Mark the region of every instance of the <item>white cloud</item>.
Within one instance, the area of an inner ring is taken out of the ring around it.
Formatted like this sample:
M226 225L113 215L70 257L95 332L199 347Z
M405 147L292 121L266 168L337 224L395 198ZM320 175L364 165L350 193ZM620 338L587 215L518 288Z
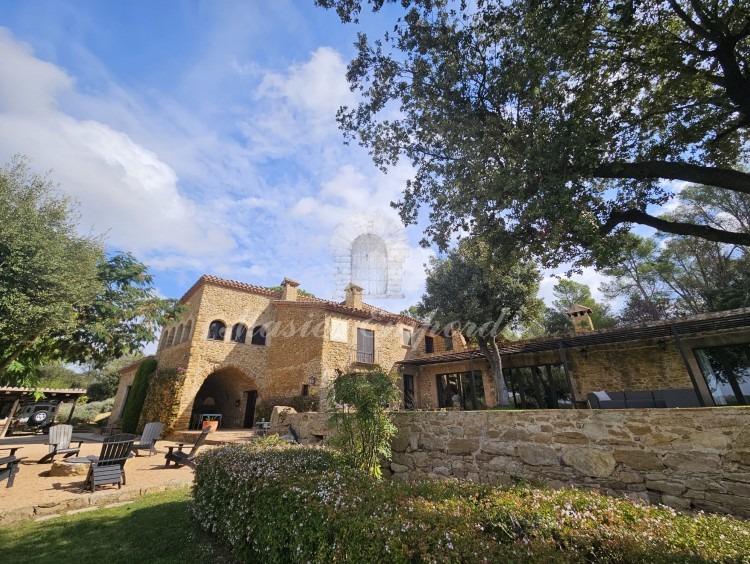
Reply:
M154 153L125 134L99 121L74 118L57 107L59 97L76 95L75 82L62 70L35 57L29 47L17 41L5 30L0 30L0 74L0 128L4 133L0 138L0 153L6 161L11 154L19 153L31 156L34 168L40 171L51 170L53 178L61 188L79 201L82 215L82 228L107 233L109 245L145 254L172 249L182 253L204 255L229 251L235 242L219 233L211 216L179 191L177 173ZM9 75L7 69L18 70L21 78Z

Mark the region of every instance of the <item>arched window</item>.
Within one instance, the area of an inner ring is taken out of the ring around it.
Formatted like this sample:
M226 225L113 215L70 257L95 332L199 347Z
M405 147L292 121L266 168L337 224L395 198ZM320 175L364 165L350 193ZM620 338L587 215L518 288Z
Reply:
M162 350L166 345L167 337L168 331L167 333L166 329L162 329L162 331L159 342L157 350Z
M351 281L363 287L365 295L375 296L386 295L388 287L388 254L386 245L381 237L369 233L358 236L351 245Z
M182 336L184 328L184 324L180 324L177 330L174 342L175 345L181 343L182 341Z
M256 326L253 330L251 341L251 344L265 346L266 344L266 329L262 326Z
M182 341L186 341L190 338L192 327L192 320L189 320L185 326L185 329L184 329Z
M210 323L207 339L214 340L223 341L224 339L226 327L224 323L220 320L216 320Z
M233 326L231 336L231 341L238 343L246 343L246 338L247 328L243 323L238 323Z
M171 347L174 341L175 329L174 327L169 331L167 340L166 345L167 349L170 345Z

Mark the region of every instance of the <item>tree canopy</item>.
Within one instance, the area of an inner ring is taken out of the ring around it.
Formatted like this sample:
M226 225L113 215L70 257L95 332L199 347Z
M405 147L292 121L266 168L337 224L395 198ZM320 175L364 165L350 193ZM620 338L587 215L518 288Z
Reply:
M25 159L18 157L0 169L0 383L31 384L38 376L36 370L42 364L55 361L90 363L99 367L114 359L137 351L144 344L154 340L159 324L176 313L175 301L157 297L148 268L128 253L106 253L101 238L78 233L75 205L66 197L59 195L49 178L31 173Z
M386 170L404 156L416 170L397 206L405 224L416 223L421 205L428 204L430 221L425 240L446 249L456 231L491 237L492 241L526 247L550 267L568 261L575 265L608 264L618 251L631 224L644 224L666 233L695 236L715 242L750 245L750 233L675 217L657 217L650 211L673 197L664 179L711 185L730 193L750 194L750 175L740 168L747 158L750 117L750 10L747 3L728 0L593 0L565 3L519 0L483 0L473 3L444 0L398 0L403 9L392 29L375 41L360 33L357 43L358 54L349 64L347 79L363 100L354 108L342 108L337 117L348 138L368 147L376 164ZM375 12L397 0L315 0L319 6L335 9L344 22L357 22L367 2Z
M541 276L535 262L508 255L501 256L493 255L488 246L467 238L441 258L433 258L427 271L426 291L417 307L420 317L429 318L444 331L460 331L468 341L475 341L492 367L497 391L497 404L508 405L509 401L502 372L502 363L497 341L503 329L535 317L542 308L542 301L537 297Z

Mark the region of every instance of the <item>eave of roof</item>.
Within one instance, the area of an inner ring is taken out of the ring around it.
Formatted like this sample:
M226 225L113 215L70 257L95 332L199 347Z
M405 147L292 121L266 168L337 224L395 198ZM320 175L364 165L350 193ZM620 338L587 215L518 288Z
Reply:
M698 332L718 331L739 328L750 328L750 307L684 317L617 328L581 333L574 335L544 337L536 339L519 341L506 341L498 343L500 354L505 355L549 351L561 348L565 349L639 340L672 337L675 331L682 338ZM465 351L453 353L439 353L402 361L398 364L409 365L422 365L453 362L467 360L479 359L484 356L478 348Z
M321 307L329 311L333 311L356 317L393 321L415 326L420 325L419 321L407 316L386 311L364 303L364 309L349 308L345 304L314 297L297 294L297 301L281 301L281 291L204 274L194 283L180 299L180 303L186 303L188 299L204 285L209 284L270 298L275 305L312 307L316 306Z

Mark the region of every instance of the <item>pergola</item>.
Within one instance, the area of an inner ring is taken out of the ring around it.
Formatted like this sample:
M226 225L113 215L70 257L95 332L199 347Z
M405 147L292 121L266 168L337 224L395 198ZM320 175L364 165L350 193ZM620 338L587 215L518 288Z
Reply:
M42 388L12 387L0 387L0 405L13 403L5 422L0 431L0 438L5 436L10 425L12 417L16 410L20 402L26 400L33 401L42 394L44 399L61 401L68 400L76 400L87 393L85 389L64 389ZM75 407L75 403L67 421L70 422Z

